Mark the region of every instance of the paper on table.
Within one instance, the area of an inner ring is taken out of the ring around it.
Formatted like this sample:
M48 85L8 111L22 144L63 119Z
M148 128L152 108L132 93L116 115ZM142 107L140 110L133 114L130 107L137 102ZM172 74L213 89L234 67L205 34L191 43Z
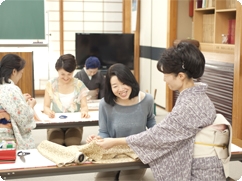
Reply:
M92 103L88 103L88 107L89 111L98 110L99 110L99 102L94 102Z
M80 112L70 113L57 113L55 114L55 118L50 118L45 114L43 113L39 107L37 108L35 108L35 112L38 119L40 121L44 123L47 122L62 122L60 123L67 122L72 122L89 121L97 121L98 119L98 111L93 111L89 112L90 117L88 118L81 118L81 114ZM66 117L68 118L62 119L58 118L62 115L68 116Z
M80 112L70 113L57 113L55 114L55 118L50 118L45 114L43 113L37 114L40 120L46 122L72 122L89 121L97 121L98 119L98 111L92 111L94 112L89 112L90 118L81 118L81 114ZM68 116L66 117L68 118L62 119L58 118L62 115Z
M242 148L236 145L232 144L231 145L231 152L242 152Z
M1 164L0 165L0 170L9 169L27 168L44 167L51 166L55 166L57 165L53 162L49 160L40 154L37 149L32 149L28 150L22 150L22 151L31 153L29 155L25 155L24 158L25 162L21 160L19 156L16 157L16 159L15 163ZM19 149L17 152L20 151Z

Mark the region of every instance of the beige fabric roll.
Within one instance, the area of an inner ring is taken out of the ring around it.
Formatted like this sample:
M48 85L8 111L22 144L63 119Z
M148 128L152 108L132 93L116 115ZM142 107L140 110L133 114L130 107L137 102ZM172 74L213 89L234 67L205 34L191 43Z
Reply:
M79 164L83 162L81 162L77 161L77 158L83 153L79 152L79 151L77 147L65 147L56 143L45 140L38 145L37 150L45 157L50 160L54 162L58 167L67 166L75 162Z
M99 146L93 141L91 143L79 146L73 146L65 147L49 141L45 140L39 144L37 148L40 153L47 158L55 163L58 167L71 165L69 164L74 163L80 164L86 161L90 161L94 163L113 163L130 162L138 160L138 156L127 146L116 146L110 149L104 149ZM82 154L86 155L84 161L80 162L76 158Z

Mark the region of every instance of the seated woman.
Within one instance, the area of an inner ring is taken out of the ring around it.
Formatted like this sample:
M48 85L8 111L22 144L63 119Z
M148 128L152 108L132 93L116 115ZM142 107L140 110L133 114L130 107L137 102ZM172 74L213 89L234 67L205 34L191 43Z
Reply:
M101 99L104 95L104 77L100 71L98 70L100 66L100 62L98 58L93 56L90 56L86 61L83 69L76 73L75 77L82 81L87 87L89 89L89 93L90 99Z
M46 85L44 100L44 113L48 115L51 118L55 117L55 113L76 112L81 112L80 117L85 118L89 118L88 110L87 101L86 97L89 90L88 90L83 82L73 77L73 73L76 67L76 61L74 56L70 54L66 54L61 56L60 56L55 65L55 67L58 73L58 77L48 81ZM69 146L72 145L80 145L82 139L83 131L83 127L75 127L73 128L47 129L47 139L58 144Z
M4 115L5 121L2 120L0 126L0 139L15 139L17 144L17 149L31 149L35 147L34 140L30 131L36 127L35 119L33 119L34 115L34 111L33 109L36 103L35 99L28 96L26 100L26 96L22 94L20 88L16 85L22 76L25 65L25 61L17 55L13 54L6 54L2 59L0 63L0 103L1 115Z
M108 70L106 75L105 84L105 91L104 98L101 99L99 107L99 131L98 135L90 135L87 139L87 144L93 140L101 138L116 138L128 136L142 132L147 129L151 128L156 124L154 112L154 101L153 97L149 94L141 91L138 83L133 74L128 67L120 63L116 63L111 66ZM138 169L136 170L129 170L106 172L99 172L96 176L95 180L98 181L105 180L105 181L118 179L120 181L124 181L128 180L137 181L142 179L147 169Z

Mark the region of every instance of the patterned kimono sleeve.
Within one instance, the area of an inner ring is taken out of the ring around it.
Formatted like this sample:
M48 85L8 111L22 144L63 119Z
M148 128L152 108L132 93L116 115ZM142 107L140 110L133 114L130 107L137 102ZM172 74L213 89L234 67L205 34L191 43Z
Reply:
M7 85L9 86L4 86L4 88L0 92L5 94L3 99L1 99L1 103L6 112L8 112L10 114L12 123L14 121L18 127L20 133L24 134L29 132L36 127L36 124L33 118L34 116L34 110L31 108L29 106L25 100L23 95L22 94L21 90L17 86L13 85Z
M134 151L138 155L142 162L146 164L151 162L161 157L166 154L178 151L191 144L194 140L195 136L198 131L199 123L199 117L193 116L191 114L191 108L185 105L182 106L186 106L182 110L182 115L180 110L173 110L164 120L157 124L153 127L141 133L127 137L126 140L128 144ZM191 148L184 148L189 152L191 151Z
M53 99L53 90L52 85L50 81L51 80L47 81L45 90L47 91L51 99Z

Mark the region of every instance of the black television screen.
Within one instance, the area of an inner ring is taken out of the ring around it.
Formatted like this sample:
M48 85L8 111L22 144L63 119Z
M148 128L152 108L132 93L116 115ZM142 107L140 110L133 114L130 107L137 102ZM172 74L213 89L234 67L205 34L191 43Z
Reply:
M88 34L76 33L76 37L75 41L76 45L76 58L78 67L76 68L82 68L85 64L85 60L90 56L94 56L98 57L101 63L101 69L105 69L109 68L112 64L116 63L120 63L124 64L132 70L133 68L134 70L134 34L106 34L108 33L100 34Z

